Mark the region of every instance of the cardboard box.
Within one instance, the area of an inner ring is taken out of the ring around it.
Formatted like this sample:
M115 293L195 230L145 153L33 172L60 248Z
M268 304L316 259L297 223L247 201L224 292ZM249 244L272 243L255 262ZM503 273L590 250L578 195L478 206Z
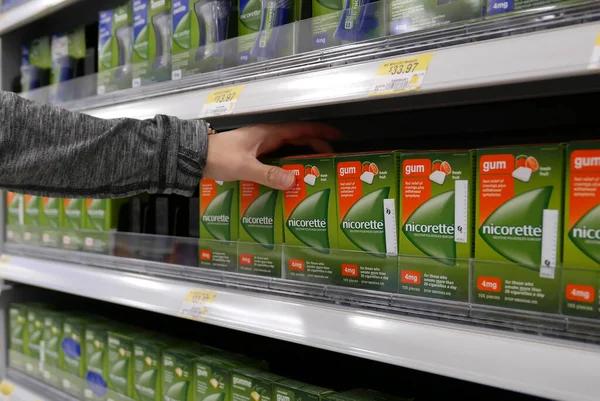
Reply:
M98 73L97 93L102 94L117 90L131 88L132 84L132 71L131 64L133 60L133 6L131 1L127 1L124 5L111 10L101 11L99 17Z

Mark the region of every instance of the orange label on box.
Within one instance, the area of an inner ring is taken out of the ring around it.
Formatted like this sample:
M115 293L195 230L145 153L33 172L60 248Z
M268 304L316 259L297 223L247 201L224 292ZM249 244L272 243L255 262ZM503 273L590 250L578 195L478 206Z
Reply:
M401 282L403 283L417 285L421 284L422 278L421 272L417 271L409 270L402 270L401 273Z
M200 259L203 261L211 261L212 259L212 252L209 250L200 250Z
M480 158L479 173L479 221L482 225L489 216L500 206L510 199L514 197L514 179L511 174L515 169L515 157L511 154L501 154L497 155L485 155Z
M303 164L294 164L292 165L285 165L282 167L284 170L292 172L296 178L295 185L290 189L284 191L284 200L285 218L287 219L298 204L306 198L306 185L304 181L305 174Z
M477 279L477 288L479 291L494 292L501 292L502 288L501 279L495 277L479 276Z
M404 224L416 209L423 203L431 198L431 182L428 178L431 173L431 159L408 159L403 161L402 168L402 186L401 190L402 198L402 209L401 213L402 217L402 223Z
M215 181L211 179L206 178L201 180L200 185L200 195L201 199L200 203L201 207L201 214L203 215L206 208L210 203L216 196L216 185L217 185Z
M342 264L341 268L342 272L342 276L349 277L358 277L359 273L359 269L358 265L352 264Z
M240 254L239 259L239 263L242 265L248 266L253 265L253 256L249 254Z
M288 266L290 270L297 271L304 271L305 269L305 264L303 260L294 259L290 259L288 262Z
M570 194L569 202L571 206L568 211L569 215L569 230L586 214L600 203L600 150L576 150L571 153L569 165L570 169Z
M567 284L566 289L565 296L567 300L572 301L589 303L593 303L595 301L595 297L596 289L592 286L581 285L571 284Z

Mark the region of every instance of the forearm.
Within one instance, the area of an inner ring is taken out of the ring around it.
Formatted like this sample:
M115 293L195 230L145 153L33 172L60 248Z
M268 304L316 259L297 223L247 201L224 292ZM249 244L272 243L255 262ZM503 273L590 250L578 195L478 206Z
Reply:
M143 192L156 193L175 193L190 196L197 187L206 161L207 145L207 125L201 120L180 120L172 117L160 116L150 120L136 120L130 119L104 120L26 101L14 94L0 92L0 188L16 192L57 197L123 197Z

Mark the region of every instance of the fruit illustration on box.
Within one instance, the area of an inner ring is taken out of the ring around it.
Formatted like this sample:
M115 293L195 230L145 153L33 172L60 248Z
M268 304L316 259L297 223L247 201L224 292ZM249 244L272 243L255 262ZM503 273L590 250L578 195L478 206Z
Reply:
M368 184L372 184L374 178L379 172L378 166L374 163L373 162L365 161L362 165L362 173L360 177L360 180Z
M526 183L530 180L532 173L539 169L539 164L536 158L532 156L520 155L515 158L515 169L512 174L512 177Z
M314 186L316 182L316 179L320 176L320 172L318 168L315 166L310 165L306 165L305 168L305 173L304 182L309 185Z
M447 161L444 161L437 159L432 162L432 172L429 177L430 181L434 182L439 185L443 185L445 180L446 176L452 172L452 169L450 165Z

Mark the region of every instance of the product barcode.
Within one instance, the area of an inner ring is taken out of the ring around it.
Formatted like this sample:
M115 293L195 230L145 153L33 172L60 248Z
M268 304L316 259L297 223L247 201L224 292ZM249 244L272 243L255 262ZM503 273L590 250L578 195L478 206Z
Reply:
M177 70L172 71L172 80L180 80L182 77L182 73L181 69Z
M403 79L393 81L385 85L384 91L388 91L393 90L391 91L401 90L407 88L409 85L409 81L408 77Z

